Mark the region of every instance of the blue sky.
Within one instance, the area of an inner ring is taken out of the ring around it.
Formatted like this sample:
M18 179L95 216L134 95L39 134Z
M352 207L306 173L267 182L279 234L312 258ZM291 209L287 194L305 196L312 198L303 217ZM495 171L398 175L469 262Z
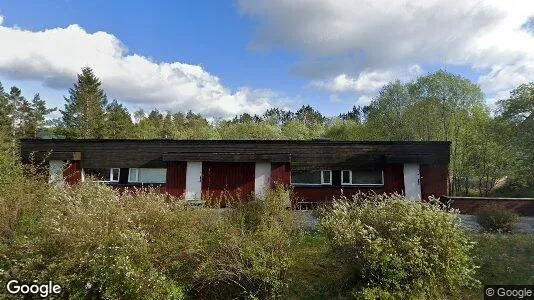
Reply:
M49 1L3 0L0 5L0 80L6 88L12 85L18 85L27 96L39 92L51 105L61 107L65 95L81 66L90 65L102 80L109 97L118 99L132 109L192 110L208 115L225 117L242 112L260 113L269 107L278 106L294 108L309 103L327 115L334 115L348 110L354 105L366 105L381 86L394 79L406 81L441 68L460 74L481 85L490 105L495 99L504 97L515 85L534 79L534 40L526 25L534 14L533 5L527 1L518 1L513 5L504 5L498 1L476 1L459 8L445 0L400 2L339 0L335 2L324 0L214 1Z

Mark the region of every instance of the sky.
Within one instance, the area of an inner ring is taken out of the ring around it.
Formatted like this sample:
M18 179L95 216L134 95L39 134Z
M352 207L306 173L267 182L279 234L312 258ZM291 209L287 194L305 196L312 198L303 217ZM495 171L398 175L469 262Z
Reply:
M272 106L293 109L309 104L325 115L332 116L350 110L353 105L367 105L382 86L393 80L410 81L419 76L443 69L463 76L480 85L490 106L497 100L505 98L514 87L534 80L534 1L470 0L463 1L435 0L390 1L378 0L239 0L153 1L1 0L0 5L0 79L5 89L17 85L28 99L38 92L50 106L62 108L68 93L82 67L90 66L101 80L109 99L117 99L132 111L142 108L185 112L191 110L209 117L226 118L243 113L260 114Z

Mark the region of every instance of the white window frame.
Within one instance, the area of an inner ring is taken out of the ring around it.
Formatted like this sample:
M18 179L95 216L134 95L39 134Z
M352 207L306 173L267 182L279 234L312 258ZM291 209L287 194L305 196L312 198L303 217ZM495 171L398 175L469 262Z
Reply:
M292 181L291 173L290 176L290 183L291 185L300 186L317 186L328 185L332 185L332 170L310 170L313 171L319 171L321 176L321 183L296 183ZM324 171L329 171L330 173L330 183L324 183L323 172Z
M321 170L321 185L332 185L332 170ZM330 176L329 177L329 182L325 182L324 177L324 172L329 172Z
M119 182L120 178L120 168L110 168L110 173L109 182ZM117 180L113 180L113 170L118 170L118 176Z
M380 184L353 184L352 181L352 170L342 170L341 173L341 185L346 186L384 186L384 172L385 171L381 170L382 183ZM348 171L350 175L349 180L350 183L344 183L344 182L343 172L347 171Z
M139 182L139 170L140 172L139 168L129 168L128 181L129 182L137 182L135 183ZM131 175L132 169L135 169L136 171L136 173L135 180L131 180Z

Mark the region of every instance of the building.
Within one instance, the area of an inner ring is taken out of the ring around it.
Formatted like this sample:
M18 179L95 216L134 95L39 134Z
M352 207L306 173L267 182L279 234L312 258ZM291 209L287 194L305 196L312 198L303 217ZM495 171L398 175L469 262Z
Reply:
M347 196L358 192L401 193L412 199L426 199L431 195L439 197L446 194L447 189L450 142L368 142L350 141L346 142L318 140L309 141L217 140L71 140L49 139L22 139L21 144L21 155L24 162L45 160L50 167L50 181L73 183L89 179L103 181L120 188L128 188L134 186L156 186L174 196L183 196L190 201L219 197L224 194L244 197L254 195L261 197L275 183L291 185L297 198L304 202L325 202L342 193Z

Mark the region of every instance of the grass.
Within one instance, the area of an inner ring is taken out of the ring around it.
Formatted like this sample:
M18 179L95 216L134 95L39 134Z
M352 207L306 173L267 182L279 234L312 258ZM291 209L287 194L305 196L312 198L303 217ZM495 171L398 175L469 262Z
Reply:
M473 253L476 265L480 267L477 272L477 278L482 285L499 284L534 284L534 234L478 234L472 234L472 238L477 244ZM343 289L337 283L342 281L337 277L342 276L336 269L333 259L327 255L328 249L325 237L318 232L314 231L306 234L301 241L297 256L299 261L291 271L291 277L300 279L292 288L292 298L299 299L314 299L337 298L336 289ZM482 287L465 291L463 298L468 299L483 299Z

